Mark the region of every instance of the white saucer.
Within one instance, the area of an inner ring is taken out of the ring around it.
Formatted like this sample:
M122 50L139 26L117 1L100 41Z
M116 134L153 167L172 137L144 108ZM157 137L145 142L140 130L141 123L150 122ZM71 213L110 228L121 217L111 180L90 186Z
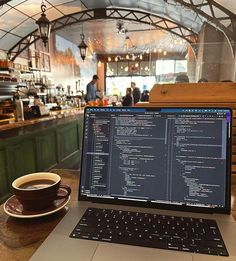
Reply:
M4 210L6 214L12 217L19 218L27 219L28 218L34 218L46 216L54 213L57 212L66 206L70 199L70 196L67 197L63 199L60 199L54 200L54 203L52 207L44 209L45 210L35 211L24 210L22 205L18 200L14 194L13 196L8 199L4 204Z

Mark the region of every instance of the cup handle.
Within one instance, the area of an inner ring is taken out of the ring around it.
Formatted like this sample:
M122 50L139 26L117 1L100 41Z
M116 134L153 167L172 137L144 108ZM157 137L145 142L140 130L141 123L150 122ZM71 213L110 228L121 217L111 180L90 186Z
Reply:
M60 195L60 193L58 189L57 199L62 199L68 197L71 193L71 188L67 185L61 184L60 183L59 188L62 188L67 191L67 194L65 195Z

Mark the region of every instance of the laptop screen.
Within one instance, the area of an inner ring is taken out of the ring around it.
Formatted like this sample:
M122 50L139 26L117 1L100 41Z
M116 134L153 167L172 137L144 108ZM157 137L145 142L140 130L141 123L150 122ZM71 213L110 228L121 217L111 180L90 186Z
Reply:
M128 204L148 207L169 208L195 211L210 210L214 212L221 212L230 213L230 142L232 113L230 109L222 108L154 108L132 107L87 107L85 111L80 186L79 198L83 200L90 200L111 203Z

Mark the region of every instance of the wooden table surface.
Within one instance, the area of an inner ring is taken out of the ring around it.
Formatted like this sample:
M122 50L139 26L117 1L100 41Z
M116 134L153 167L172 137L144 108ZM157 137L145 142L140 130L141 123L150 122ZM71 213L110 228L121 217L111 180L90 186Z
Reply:
M54 214L47 216L39 218L33 219L19 219L7 216L3 209L3 204L0 207L0 261L24 261L28 260L42 243L49 234L67 212L69 208L66 208ZM72 191L70 203L69 201L68 206L77 200L78 184L79 171L63 170L53 170L54 173L58 173L62 178L62 183L67 184L71 187Z
M41 244L66 213L68 209L67 207L57 213L52 215L35 219L19 219L10 217L5 214L3 210L3 205L0 206L0 261L27 261ZM68 203L68 207L77 201L78 181L79 171L54 170L53 172L60 174L62 178L62 183L67 184L72 188L71 201ZM234 183L232 187L232 214L236 220L236 183Z

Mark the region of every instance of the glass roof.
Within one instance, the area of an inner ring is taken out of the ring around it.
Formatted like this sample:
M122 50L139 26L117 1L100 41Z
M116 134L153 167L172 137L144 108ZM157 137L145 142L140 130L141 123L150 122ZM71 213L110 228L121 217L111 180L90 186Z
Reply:
M178 1L172 0L158 0L160 1L152 0L105 0L85 0L81 1L77 0L45 0L47 18L51 21L73 13L76 13L82 10L109 7L120 7L135 10L140 10L152 13L167 18L188 28L193 30L194 32L198 33L203 23L206 19L189 8L183 7ZM37 0L12 0L10 1L4 1L7 3L1 6L0 7L0 49L7 51L17 44L21 39L37 29L35 22L41 16L41 8L40 10L41 1ZM231 7L232 5L236 8L236 0L228 0ZM227 0L217 0L223 5ZM216 10L217 15L222 15L220 10ZM207 0L198 0L199 4L200 4ZM182 0L189 4L189 0ZM210 8L206 6L201 8L205 9ZM224 25L228 26L226 20ZM203 10L207 12L210 10Z

